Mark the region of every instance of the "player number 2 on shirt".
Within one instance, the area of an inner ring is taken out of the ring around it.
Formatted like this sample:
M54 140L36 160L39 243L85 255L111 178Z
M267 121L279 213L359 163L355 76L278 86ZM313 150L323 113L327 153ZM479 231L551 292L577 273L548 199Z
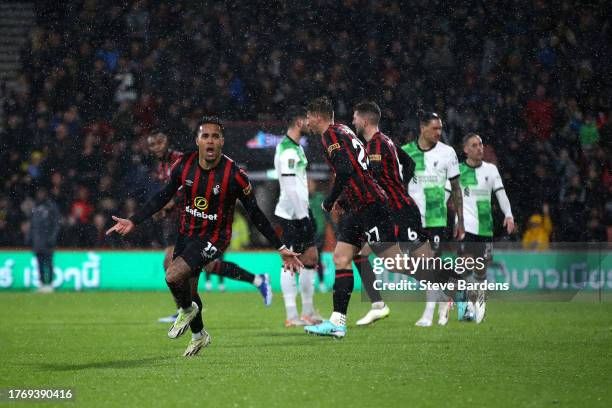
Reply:
M359 139L353 138L352 141L353 146L357 151L358 149L358 155L357 160L360 166L365 170L367 170L369 164L369 160L366 154L365 153L365 149L363 145Z

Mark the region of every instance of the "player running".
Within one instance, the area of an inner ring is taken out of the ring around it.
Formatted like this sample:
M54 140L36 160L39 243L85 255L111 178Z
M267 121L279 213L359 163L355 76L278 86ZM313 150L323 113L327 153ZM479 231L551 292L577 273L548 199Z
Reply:
M255 275L245 270L234 263L221 260L216 260L205 267L206 274L214 274L252 284L258 289L267 307L272 303L272 293L269 278L266 274ZM147 138L147 144L149 151L156 160L156 179L163 184L167 183L171 175L171 169L173 164L180 160L183 156L182 152L170 149L167 135L161 131L156 129L151 132ZM163 266L165 272L171 262L174 249L174 244L178 237L178 231L179 211L178 204L181 198L180 188L177 194L156 216L161 217L162 233L162 238L164 246L164 257ZM174 323L178 313L157 319L161 323Z
M379 129L381 114L380 107L374 102L364 102L357 105L354 110L353 121L357 135L365 140L371 171L376 181L386 193L391 211L391 216L397 228L398 233L397 238L403 251L410 252L412 246L419 246L428 240L422 229L420 215L417 205L408 194L404 180L409 180L414 170L414 164L409 156L395 145L390 138L382 133ZM353 260L361 276L363 285L372 303L371 310L361 319L357 321L357 325L367 325L386 317L391 313L389 307L385 304L379 291L374 289L375 276L368 258L369 252L365 249Z
M483 161L484 150L482 140L477 133L469 133L463 140L463 150L467 157L466 161L460 164L460 184L463 195L463 210L465 225L465 238L461 245L461 256L468 256L473 258L482 257L486 262L474 264L484 266L474 269L472 276L467 279L472 282L483 283L486 279L486 263L491 261L493 230L493 221L491 205L491 195L495 194L505 218L503 224L509 235L514 231L515 226L510 204L503 185L501 177L497 168L494 164ZM476 291L468 291L469 303L469 312L465 317L466 321L472 319L480 324L484 318L486 310L486 295L484 289Z
M318 324L323 320L315 311L313 304L314 286L314 280L318 263L318 252L315 243L315 232L316 228L314 218L309 208L309 196L307 174L306 170L308 162L300 142L303 133L307 131L306 116L306 109L295 107L290 109L286 117L288 124L287 134L277 146L275 154L274 163L280 186L280 194L275 211L282 233L283 242L293 251L301 253L300 258L305 267L299 272L299 285L302 304L302 314L299 318L296 303L297 292L296 277L282 268L280 277L286 313L285 327L291 327Z
M459 183L459 169L457 155L453 148L440 141L443 126L440 118L436 113L419 111L418 116L420 127L420 134L417 140L402 146L403 150L411 157L415 164L414 175L408 184L408 191L410 195L416 202L420 211L422 224L431 241L434 251L440 256L440 244L447 239L447 210L445 186L448 179L451 185L451 197L457 213L457 220L454 230L454 237L462 240L464 233L463 208L461 190ZM427 303L422 317L416 322L416 326L425 327L431 326L436 303L439 300L439 315L438 324L445 325L448 321L449 302L447 297L440 291L427 291ZM467 306L466 302L459 302L457 306L459 311L463 314Z
M346 334L346 315L354 283L351 262L361 249L364 234L368 244L376 255L382 258L402 258L402 253L396 239L395 230L390 214L385 193L372 177L366 150L362 143L348 126L334 123L334 114L331 101L324 96L310 102L307 109L307 118L310 131L321 136L326 159L330 168L335 174L335 179L331 193L321 205L324 210L330 213L340 195L344 194L347 210L341 217L337 234L337 244L334 251L335 277L333 297L333 312L329 320L323 321L320 325L305 326L306 333L343 338ZM444 270L437 271L421 269L414 271L401 270L397 265L390 272L409 274L416 279L434 282L447 282L450 277ZM413 242L418 247L411 255L431 258L432 254L429 242Z
M295 271L303 266L294 252L286 248L257 204L247 174L232 160L222 153L224 142L222 122L215 116L207 116L200 121L196 139L197 151L187 153L172 166L168 183L155 195L151 198L129 219L112 216L116 223L106 234L114 232L124 235L130 232L139 224L163 208L181 188L183 193L180 209L180 226L172 260L166 271L166 281L179 309L177 318L167 335L171 338L179 338L190 326L192 333L192 338L183 356L194 356L204 347L210 344L210 337L204 328L202 317L202 302L197 292L197 280L202 268L220 257L229 245L235 204L238 199L242 202L251 220L267 239L280 252L284 268Z

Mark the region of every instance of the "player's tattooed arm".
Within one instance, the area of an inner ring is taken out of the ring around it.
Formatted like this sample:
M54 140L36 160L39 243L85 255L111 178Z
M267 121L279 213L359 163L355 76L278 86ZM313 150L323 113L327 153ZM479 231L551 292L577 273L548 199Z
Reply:
M460 185L459 180L459 176L450 179L451 187L451 198L456 211L457 218L457 222L455 225L454 237L458 239L462 239L465 233L463 215L463 205L462 194Z

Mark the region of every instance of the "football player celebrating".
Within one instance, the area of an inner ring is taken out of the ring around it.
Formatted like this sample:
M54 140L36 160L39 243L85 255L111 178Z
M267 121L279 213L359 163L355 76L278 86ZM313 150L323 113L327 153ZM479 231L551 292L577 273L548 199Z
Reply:
M307 109L307 117L309 129L313 134L321 136L326 159L335 176L333 187L329 195L322 204L322 208L328 212L334 208L340 195L344 194L346 212L341 217L337 233L337 243L334 251L335 279L333 290L333 312L330 318L317 325L305 326L305 332L313 334L341 338L346 335L346 315L354 283L352 261L359 252L365 240L377 257L398 259L403 258L395 233L395 225L392 220L385 193L375 180L370 170L366 148L349 127L344 125L335 123L332 103L327 97L321 97L310 102ZM422 268L415 270L407 270L398 265L391 265L390 272L408 274L416 279L439 283L449 281L453 276L444 270L429 270ZM432 258L433 254L428 242L421 242L417 239L413 244L415 248L411 256Z
M201 269L206 265L221 257L230 242L234 209L237 199L242 202L251 220L280 253L284 268L295 272L303 266L294 252L286 248L257 204L247 174L231 159L222 153L224 142L222 122L216 117L207 116L200 121L196 139L197 151L187 153L172 167L170 179L163 189L146 202L129 220L113 216L116 223L106 234L116 232L122 235L128 234L139 224L163 208L174 196L181 187L183 191L183 198L180 209L180 227L172 261L166 271L166 281L179 309L178 316L167 334L171 339L179 338L190 326L193 338L185 351L184 356L193 356L210 343L210 337L204 328L202 317L202 302L195 288Z
M147 137L148 150L156 160L155 174L158 181L163 184L167 183L170 179L172 166L184 156L182 152L170 149L167 135L159 129L153 129ZM258 289L263 298L265 306L269 306L272 301L272 292L268 275L264 274L255 275L247 271L236 264L219 259L206 265L205 269L208 274L214 274L252 284ZM174 245L178 237L178 223L180 214L178 202L180 202L182 188L172 201L171 199L162 210L155 215L161 218L162 228L162 237L164 244L164 256L163 265L165 271L172 260L174 250ZM161 323L173 323L178 315L178 313L157 319Z

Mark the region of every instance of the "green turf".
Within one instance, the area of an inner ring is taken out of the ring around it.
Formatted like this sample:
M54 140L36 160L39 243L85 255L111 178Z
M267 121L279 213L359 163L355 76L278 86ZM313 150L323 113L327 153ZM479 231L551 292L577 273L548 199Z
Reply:
M255 293L205 295L205 322L214 342L195 359L181 357L189 336L170 341L166 336L167 325L155 323L156 318L173 310L168 293L120 293L0 294L0 387L73 387L78 406L201 406L210 407L243 406L283 407L290 406L429 406L433 407L548 406L612 406L612 303L489 303L487 320L479 326L451 321L447 327L414 328L423 305L415 303L392 303L392 317L369 328L356 328L353 323L369 307L357 297L351 305L348 336L342 341L304 335L301 330L283 328L284 313L280 295L270 309L265 309ZM327 314L331 302L330 295L317 295L316 304Z

